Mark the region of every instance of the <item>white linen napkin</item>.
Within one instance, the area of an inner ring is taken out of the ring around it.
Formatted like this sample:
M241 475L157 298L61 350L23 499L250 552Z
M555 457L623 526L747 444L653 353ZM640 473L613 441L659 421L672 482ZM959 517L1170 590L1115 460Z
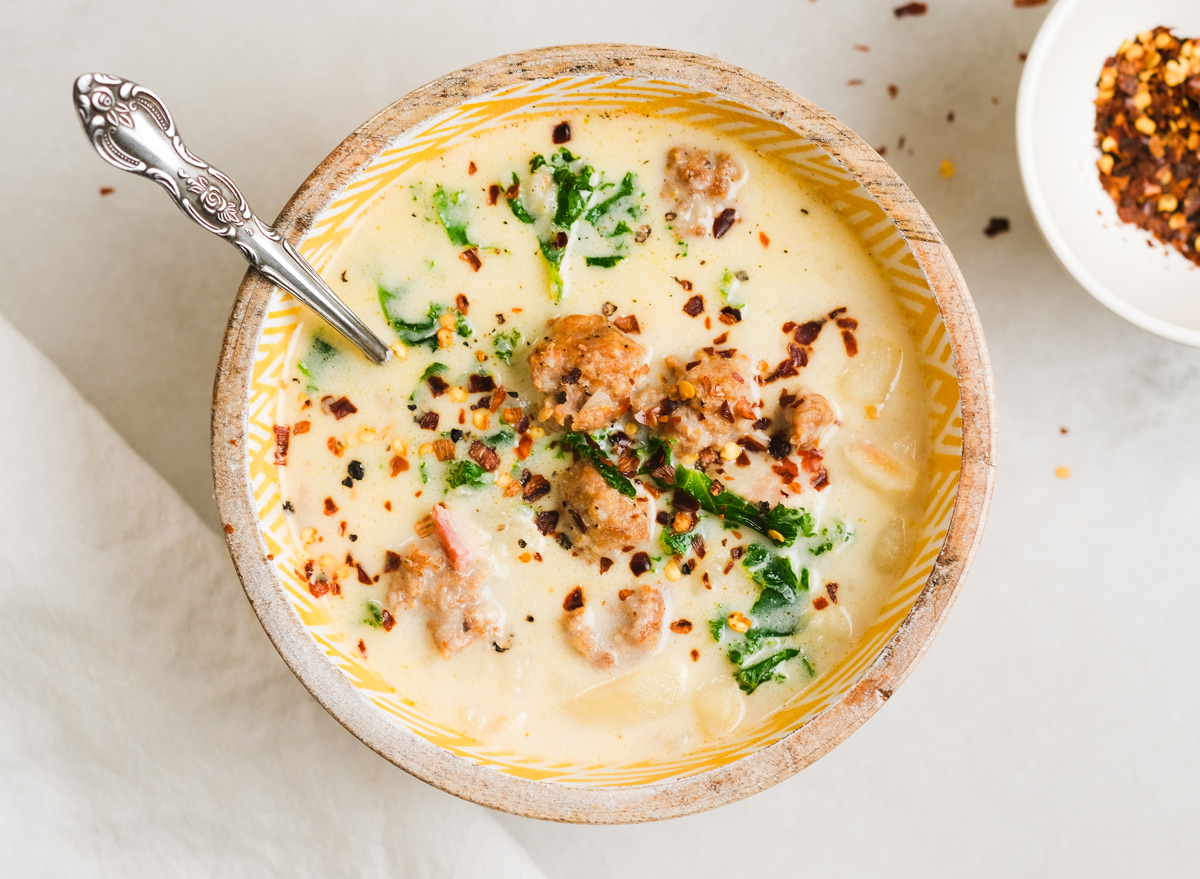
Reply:
M0 624L0 872L9 876L374 876L535 877L543 874L486 810L436 791L388 764L350 736L312 700L276 654L249 608L221 542L31 344L0 316L0 371L7 385L0 434L0 537L5 570L0 582L4 611Z

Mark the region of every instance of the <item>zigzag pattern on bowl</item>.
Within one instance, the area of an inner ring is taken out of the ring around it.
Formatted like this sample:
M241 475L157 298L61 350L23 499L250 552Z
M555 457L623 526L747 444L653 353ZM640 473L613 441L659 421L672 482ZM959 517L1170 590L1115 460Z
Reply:
M905 239L868 192L835 160L816 145L764 114L710 93L663 81L590 75L527 83L473 99L405 134L360 172L318 219L298 249L319 269L329 262L357 220L399 175L481 129L531 115L555 115L578 110L583 101L591 112L628 110L664 116L731 134L771 156L820 189L883 268L908 319L935 404L929 426L932 443L931 472L925 515L905 570L878 620L863 633L848 659L778 711L761 728L743 731L738 737L691 751L674 760L606 766L560 764L492 749L422 716L377 673L327 637L331 616L306 587L300 554L281 506L281 476L274 462L273 426L283 404L284 369L299 326L300 307L289 295L277 291L269 310L252 375L249 412L249 466L260 527L286 597L324 654L375 707L414 733L462 758L522 778L601 786L643 785L689 775L727 764L799 728L839 698L872 663L903 622L926 581L945 538L956 497L961 460L962 428L958 382L947 332L926 279Z

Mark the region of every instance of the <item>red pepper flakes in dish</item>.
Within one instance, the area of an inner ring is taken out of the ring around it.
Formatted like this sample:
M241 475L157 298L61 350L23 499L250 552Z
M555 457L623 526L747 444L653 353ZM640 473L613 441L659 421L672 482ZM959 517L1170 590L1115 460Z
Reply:
M1177 37L1166 27L1153 28L1125 41L1103 66L1097 86L1095 133L1101 155L1097 162L1100 181L1116 205L1120 219L1146 230L1193 262L1200 264L1200 42Z
M279 425L274 425L273 430L276 446L274 461L277 465L286 465L286 460L289 448L290 438L290 430L287 426Z
M918 16L926 14L927 10L927 4L923 2L911 2L907 4L894 9L894 14L896 18L902 18L912 16Z

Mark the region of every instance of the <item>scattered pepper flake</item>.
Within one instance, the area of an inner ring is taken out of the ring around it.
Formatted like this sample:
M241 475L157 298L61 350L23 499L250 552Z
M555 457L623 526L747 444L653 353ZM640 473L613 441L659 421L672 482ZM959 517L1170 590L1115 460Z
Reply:
M1007 218L1001 217L991 217L984 231L985 236L991 238L1010 230L1010 222Z
M912 2L894 9L894 15L897 19L912 16L920 16L926 14L927 10L927 4L923 2Z

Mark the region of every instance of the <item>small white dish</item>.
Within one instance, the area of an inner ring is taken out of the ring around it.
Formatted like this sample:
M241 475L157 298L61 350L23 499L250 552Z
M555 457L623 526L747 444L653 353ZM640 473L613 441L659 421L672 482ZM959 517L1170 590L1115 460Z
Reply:
M1200 268L1138 227L1120 221L1113 203L1100 184L1095 163L1099 156L1094 134L1096 83L1106 58L1114 54L1123 40L1160 25L1172 28L1180 37L1200 37L1200 1L1188 0L1059 0L1047 17L1030 51L1020 86L1017 110L1017 135L1020 166L1026 193L1042 234L1065 268L1099 301L1125 319L1159 336L1200 348Z

